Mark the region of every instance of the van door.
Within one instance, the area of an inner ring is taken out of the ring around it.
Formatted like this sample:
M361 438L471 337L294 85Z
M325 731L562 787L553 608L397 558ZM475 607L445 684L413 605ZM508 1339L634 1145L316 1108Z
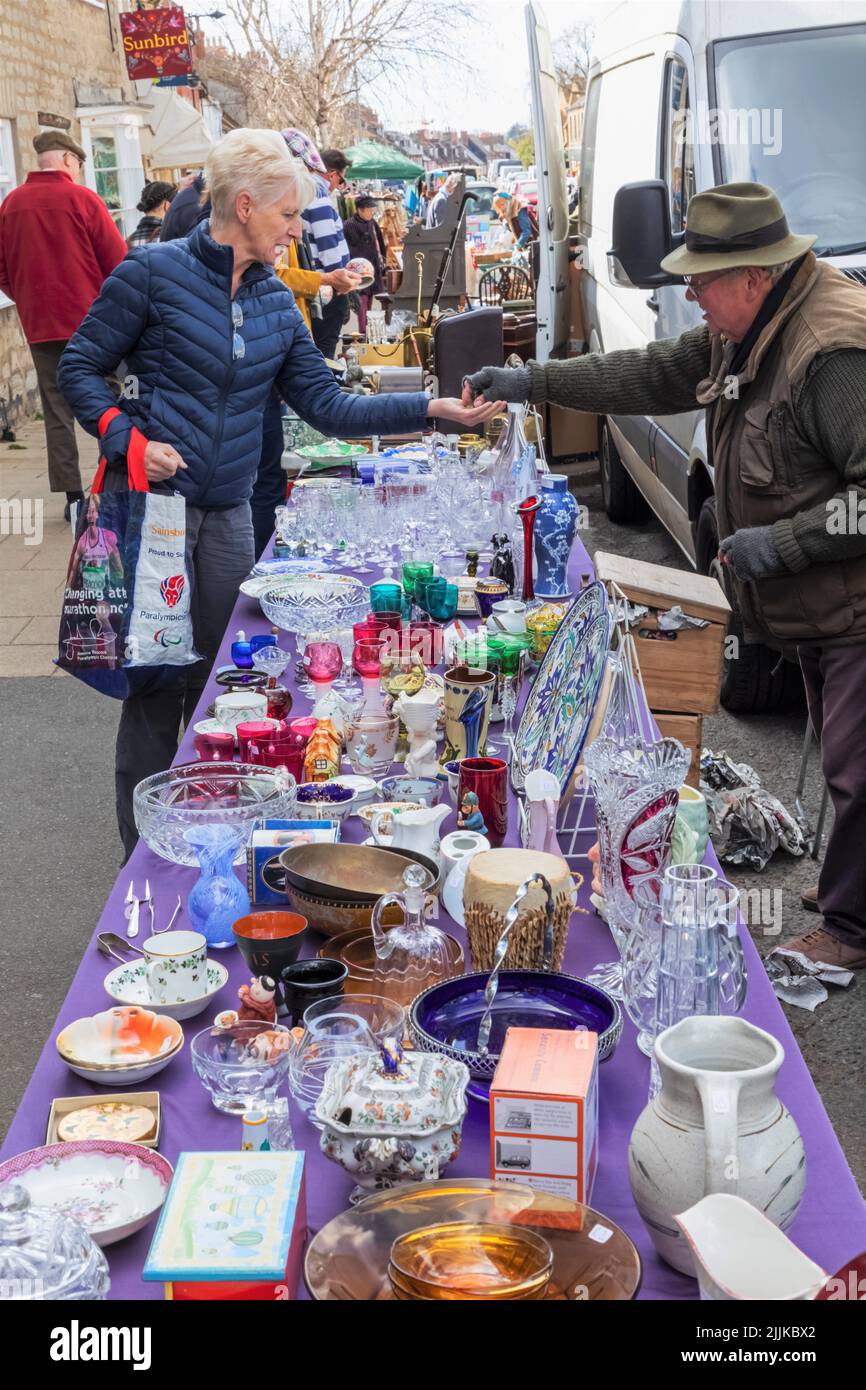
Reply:
M543 364L551 357L564 355L569 335L568 222L565 174L565 159L559 108L559 93L548 28L542 14L532 2L525 9L531 80L532 111L538 188L539 262L536 302L537 324L536 359Z
M671 227L674 233L683 231L687 204L698 188L693 138L695 105L694 66L690 47L681 38L672 42L664 62L660 116L658 176L666 182L670 201ZM666 492L663 521L690 556L694 556L689 516L688 473L693 438L700 411L657 418L658 429L653 441L654 468ZM702 321L699 306L686 300L682 285L657 288L651 300L656 317L655 334L656 339L673 339Z

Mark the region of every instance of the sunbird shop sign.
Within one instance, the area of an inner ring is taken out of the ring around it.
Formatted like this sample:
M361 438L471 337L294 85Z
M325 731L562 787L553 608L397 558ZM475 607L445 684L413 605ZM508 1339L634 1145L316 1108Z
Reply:
M120 13L120 26L128 76L134 80L192 74L192 59L190 43L183 9L178 5L154 10L137 10Z

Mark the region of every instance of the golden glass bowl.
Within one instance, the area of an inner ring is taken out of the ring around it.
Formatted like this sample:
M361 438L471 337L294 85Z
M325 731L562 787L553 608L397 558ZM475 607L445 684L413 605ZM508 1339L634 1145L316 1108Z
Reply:
M320 949L318 954L321 958L338 960L347 966L349 974L344 986L344 994L354 994L360 992L369 992L375 971L376 955L372 934L369 926L331 937ZM465 955L461 943L446 933L453 976L459 976L465 972ZM397 921L402 920L397 913Z
M398 1237L392 1246L388 1271L397 1299L434 1301L451 1300L475 1301L532 1300L543 1298L553 1270L553 1255L550 1245L543 1237L523 1227L491 1223L455 1222L427 1226Z

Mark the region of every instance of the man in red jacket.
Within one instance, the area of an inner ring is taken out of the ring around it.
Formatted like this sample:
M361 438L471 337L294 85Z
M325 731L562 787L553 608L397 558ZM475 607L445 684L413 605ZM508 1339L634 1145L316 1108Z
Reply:
M56 383L56 368L67 341L80 325L107 276L126 255L126 244L100 196L76 182L85 160L84 150L63 130L41 132L33 141L38 157L38 172L29 173L24 184L10 193L0 205L0 289L13 299L34 360L45 422L50 489L66 492L68 519L70 503L83 497L73 413Z

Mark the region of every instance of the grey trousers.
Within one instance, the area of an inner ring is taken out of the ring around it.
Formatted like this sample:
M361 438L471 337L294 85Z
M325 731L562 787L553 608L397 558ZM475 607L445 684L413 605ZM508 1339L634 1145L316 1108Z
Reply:
M67 344L65 340L29 344L36 371L44 420L48 458L49 487L52 492L81 491L82 487L73 411L57 384L56 375L60 357Z
M177 751L181 722L189 723L203 690L238 596L238 587L254 563L253 530L248 502L221 511L186 505L186 559L191 588L191 607L195 647L203 660L179 670L174 684L153 694L130 697L123 704L116 744L116 805L120 833L127 859L138 839L133 812L133 790L140 780L170 766Z

